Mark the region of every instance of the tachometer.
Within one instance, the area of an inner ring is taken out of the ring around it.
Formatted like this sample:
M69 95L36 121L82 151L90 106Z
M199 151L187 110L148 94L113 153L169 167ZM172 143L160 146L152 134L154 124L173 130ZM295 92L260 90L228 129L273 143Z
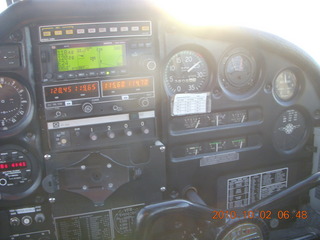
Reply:
M202 55L194 51L188 50L183 50L173 55L169 60L165 68L164 80L166 87L167 91L171 94L200 92L204 90L207 85L209 81L209 71L208 66L206 61Z
M283 70L277 77L274 82L273 87L273 91L276 97L281 100L286 101L287 101L293 98L294 94L297 92L298 88L298 82L295 73L290 70Z
M12 130L16 129L16 128L29 119L30 121L31 117L30 115L32 105L31 104L31 100L29 92L25 86L24 86L16 80L12 78L6 77L0 77L0 136L5 135Z

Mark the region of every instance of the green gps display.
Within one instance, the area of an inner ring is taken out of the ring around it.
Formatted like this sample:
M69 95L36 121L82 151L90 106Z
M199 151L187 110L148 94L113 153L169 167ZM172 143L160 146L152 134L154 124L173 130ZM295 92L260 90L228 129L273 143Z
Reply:
M117 44L115 45L93 46L83 47L69 48L65 48L57 49L57 64L59 72L70 71L82 70L93 69L106 68L124 66L124 44Z

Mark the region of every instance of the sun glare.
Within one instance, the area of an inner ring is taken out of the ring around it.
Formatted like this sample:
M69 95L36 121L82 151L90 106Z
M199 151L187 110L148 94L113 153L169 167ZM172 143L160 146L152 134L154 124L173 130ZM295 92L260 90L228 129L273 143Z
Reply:
M270 0L266 1L256 0L222 0L218 1L214 0L196 0L192 1L180 0L164 0L158 1L154 0L155 4L177 19L192 25L200 25L241 26L257 29L275 34L292 42L305 50L320 64L320 49L319 45L320 39L320 35L317 30L319 21L318 6L319 2L316 0Z
M4 0L0 0L0 13L6 9L7 7L6 1Z

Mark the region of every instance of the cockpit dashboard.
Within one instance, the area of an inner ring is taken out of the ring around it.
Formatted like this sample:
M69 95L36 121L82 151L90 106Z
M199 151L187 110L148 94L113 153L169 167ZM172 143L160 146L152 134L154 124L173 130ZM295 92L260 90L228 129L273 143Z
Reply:
M289 189L319 170L320 122L320 74L318 65L305 53L290 43L273 35L255 30L236 27L193 27L179 23L151 5L130 1L65 1L24 1L13 5L0 15L0 240L34 239L85 240L122 239L318 239L320 201L319 188L297 194L281 202L252 212L252 206ZM144 234L136 232L142 229Z

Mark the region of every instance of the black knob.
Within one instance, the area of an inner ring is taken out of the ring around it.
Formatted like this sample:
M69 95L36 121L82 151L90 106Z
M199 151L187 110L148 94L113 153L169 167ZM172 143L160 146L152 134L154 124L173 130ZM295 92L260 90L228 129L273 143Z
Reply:
M39 223L43 223L45 221L45 217L43 213L40 213L36 214L34 218L35 220L35 222Z
M91 103L87 102L83 104L82 107L83 112L87 113L91 113L93 109L93 105Z
M146 66L149 71L153 71L156 69L156 65L157 66L155 61L151 59L148 59L146 62Z
M10 219L10 225L13 226L19 226L20 224L20 219L16 217L14 217Z
M142 107L148 107L150 104L149 100L147 99L149 98L142 97L144 98L140 98L139 101L139 105Z
M154 71L155 70L157 66L155 61L153 60L151 56L150 57L148 56L143 56L140 61L140 66L145 69L150 71Z
M0 181L0 186L6 186L7 184L7 179L3 178L1 178Z
M21 220L21 221L24 226L28 226L32 224L32 218L29 216L24 216Z

